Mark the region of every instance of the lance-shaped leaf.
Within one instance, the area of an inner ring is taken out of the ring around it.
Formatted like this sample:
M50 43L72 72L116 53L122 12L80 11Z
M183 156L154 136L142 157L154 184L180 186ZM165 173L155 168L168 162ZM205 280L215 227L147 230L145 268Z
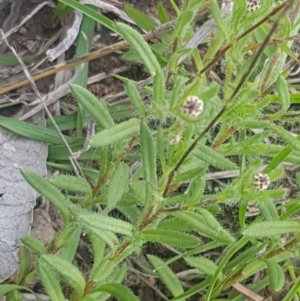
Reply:
M294 296L296 296L300 288L300 279L298 278L299 279L295 281L293 285L289 290L289 291L286 295L282 300L283 301L289 301L293 300Z
M121 266L121 268L116 268L112 273L109 278L109 282L112 283L122 283L127 273L126 263ZM96 301L94 300L104 301L108 299L109 299L110 295L109 293L101 291L102 290L98 291L97 289L98 288L94 289L88 294L85 297L82 301ZM88 298L89 296L90 298L90 299Z
M228 244L234 242L234 238L224 229L220 225L210 212L204 209L197 209L201 212L198 213L190 211L186 211L174 212L170 215L179 218L195 226L203 235L211 238L221 243Z
M140 124L139 120L134 118L131 119L123 122L108 129L102 131L95 135L90 141L90 145L96 148L101 147L103 147L114 144L139 132Z
M279 99L281 104L281 109L279 112L272 116L272 119L275 119L281 116L288 111L288 110L290 106L290 95L287 82L282 75L280 75L277 80L277 90L279 95Z
M211 148L206 146L202 144L201 144L197 146L197 147L193 152L192 154L199 159L211 165L220 169L225 170L235 169L237 168L236 164L235 164L218 153Z
M70 217L67 206L68 203L66 199L62 193L46 179L35 173L28 171L22 170L21 172L23 176L26 180L31 186L48 200L59 210L63 217L65 221L68 221Z
M62 140L56 131L48 128L42 127L25 122L2 116L0 116L0 126L1 126L23 137L39 141L44 142L51 145L62 145ZM76 142L78 143L83 140L80 138L76 138L65 136L65 138L68 143L72 143Z
M29 289L24 286L13 284L1 284L0 287L0 296L3 296L10 292L14 291L15 290L26 290L32 293L33 293L33 291Z
M121 199L122 198L128 184L129 168L127 164L120 162L119 161L116 165L114 172L109 183L108 193L107 200L107 205L109 209L115 208L117 204Z
M124 9L126 13L138 26L147 31L151 31L153 29L157 26L155 22L146 15L141 12L133 7L125 4L124 7Z
M47 249L44 244L40 241L33 237L28 235L23 235L25 236L22 236L21 240L23 244L35 252L40 256L47 253Z
M87 211L79 209L74 206L70 206L69 208L76 218L80 220L84 225L89 227L91 229L93 228L105 230L110 232L123 234L128 236L132 236L133 227L130 223L114 218L101 214L91 213Z
M31 254L29 249L23 246L21 246L21 248L19 250L19 266L17 278L16 283L21 283L24 278L29 274L31 267Z
M148 200L151 193L152 191L157 189L157 182L156 159L156 151L154 147L154 143L151 131L150 130L146 124L142 123L141 125L140 136L140 143L142 158L142 160L144 171L145 180L147 184L147 192Z
M158 257L151 255L147 255L147 257L149 261L154 269L158 268L157 272L161 280L167 287L171 292L174 297L181 295L184 292L181 284L180 281L173 271L160 259ZM181 300L181 301L185 300L184 298L179 300Z
M142 118L146 116L146 107L141 97L136 85L133 81L129 80L126 83L126 92L130 100Z
M91 281L96 282L96 283L104 280L108 277L110 276L114 269L118 264L115 260L113 261L109 260L111 259L105 258L107 259L102 260L100 264L97 267L93 268L92 272L93 272L90 276Z
M278 292L283 288L285 281L285 275L283 270L276 261L268 260L266 261L267 265L270 282L271 287L274 292Z
M297 138L293 136L286 130L282 127L271 123L269 126L270 129L274 132L286 142L293 148L296 150L300 151L300 142Z
M77 292L79 296L83 296L85 287L86 286L86 282L83 276L79 270L71 263L65 259L62 258L51 254L45 254L47 255L43 255L39 260L43 263L46 264L61 275L68 284L73 288L75 292Z
M169 21L169 18L167 13L161 1L159 1L157 5L157 13L160 23L163 24Z
M153 99L156 104L160 104L163 102L165 89L165 78L164 74L160 71L157 71L157 74L154 76L153 81ZM161 70L161 69L162 68L158 69Z
M113 296L114 297L119 301L139 301L139 299L125 286L121 284L117 283L109 283L111 284L100 285L102 286L98 287L96 291L98 292L103 291L101 292L106 292Z
M70 87L72 93L75 97L76 99L82 106L97 122L99 124L104 128L107 129L111 128L115 124L104 102L96 97L89 91L81 86L75 84L71 84Z
M98 22L103 25L107 28L114 32L116 32L115 23L110 19L99 13L93 9L74 0L59 0L59 2L61 2L83 13L89 17L97 22Z
M218 267L214 262L204 257L200 256L199 257L187 256L188 257L184 257L185 260L190 266L195 268L207 275L213 276L216 271ZM218 280L221 281L222 281L223 276L222 273L219 273L218 276Z
M119 246L119 242L118 238L115 233L114 233L110 231L104 231L104 230L93 227L92 227L85 225L85 228L89 231L87 232L92 233L94 234L100 238L113 250L114 250Z
M271 237L284 234L291 233L299 233L300 231L300 223L297 221L268 221L264 222L260 222L254 223L252 224L243 231L243 235L251 237Z
M189 187L188 192L187 201L187 205L193 205L197 204L200 200L200 199L204 192L206 182L204 176L202 175L199 176L193 179Z
M142 240L161 243L179 247L184 248L192 248L197 246L200 244L200 240L196 237L179 231L165 230L156 229L154 230L146 230L142 232L139 236Z
M64 301L66 301L65 300L59 280L57 277L56 273L51 269L49 269L49 265L44 261L42 259L38 259L36 266L36 270L40 280L41 280L44 287L51 300Z
M216 0L212 0L210 6L212 15L220 30L224 36L227 42L229 42L229 40L228 29L224 20L221 14L220 7L219 9L219 4Z
M69 175L60 175L50 179L49 182L61 190L73 192L78 192L85 193L89 195L92 195L92 189L89 183L84 179Z
M160 68L160 66L157 60L150 47L140 34L134 29L132 27L122 23L116 23L116 27L118 31L123 37L138 54L151 75L151 76L155 76L158 72L162 72Z

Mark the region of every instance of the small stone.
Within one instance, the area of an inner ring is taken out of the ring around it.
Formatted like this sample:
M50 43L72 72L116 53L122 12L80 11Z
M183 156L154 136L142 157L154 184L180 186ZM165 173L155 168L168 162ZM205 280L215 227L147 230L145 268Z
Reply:
M19 30L19 33L23 35L26 35L28 31L26 27L22 26Z
M189 96L185 101L183 107L183 111L184 113L193 117L197 117L198 116L202 113L204 109L204 105L203 101L196 96Z
M264 190L268 188L270 184L270 179L268 175L266 174L260 173L254 176L254 185L257 190Z
M246 3L247 8L248 12L253 12L259 9L260 7L260 1L258 0L247 0Z

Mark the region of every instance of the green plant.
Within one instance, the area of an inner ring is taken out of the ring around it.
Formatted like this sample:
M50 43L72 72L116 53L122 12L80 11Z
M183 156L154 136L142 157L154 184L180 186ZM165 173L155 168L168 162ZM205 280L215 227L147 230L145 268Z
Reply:
M134 115L121 122L116 122L103 102L79 85L71 85L72 93L83 109L95 119L98 132L90 140L91 147L97 151L100 168L97 172L86 172L86 179L64 174L48 180L27 171L21 172L29 184L54 204L64 218L64 229L47 248L29 237L24 237L23 243L39 255L35 269L51 300L65 300L59 280L63 279L72 289L69 300L105 300L111 295L120 300L138 300L128 288L121 284L126 274L125 260L132 254L141 252L142 246L150 241L176 247L179 255L165 262L149 253L147 259L175 300L185 300L198 292L203 300L218 300L222 290L227 290L230 300L246 300L231 287L237 283L243 283L260 271L267 270L267 275L249 289L257 292L269 285L274 293L282 290L286 276L295 281L283 300L298 300L300 283L297 279L299 271L290 264L290 259L296 257L299 244L299 220L294 215L300 208L298 200L290 200L282 207L287 210L281 214L273 200L285 198L288 191L283 188L265 189L269 181L273 182L283 176L282 161L299 165L300 141L287 130L287 125L299 120L297 112L287 112L291 104L298 101L299 94L290 95L286 78L290 69L284 69L287 56L294 57L289 39L300 30L300 14L290 14L291 9L300 9L296 1L287 1L273 8L273 1L266 1L253 13L248 12L244 1L236 0L231 17L223 21L216 1L211 1L212 14L221 30L216 30L214 39L203 58L193 49L185 49L185 41L193 35L193 20L203 1L191 1L185 4L177 19L169 48L172 52L168 60L149 46L137 31L125 24L112 22L76 2L64 0L62 2L82 11L122 36L151 75L153 85L143 89L151 99L150 103L143 102L135 81L118 76L124 83L129 98L134 108ZM78 229L88 234L94 251L93 268L86 279L72 263L74 245L65 242L78 236ZM240 175L222 190L212 195L206 194L205 175L210 167L225 171L239 168ZM184 291L178 278L169 267L170 263L183 258L188 265L198 269L203 277L199 283ZM238 215L241 231L232 234L220 224L215 214L221 210L221 203L240 203ZM225 79L223 85L213 82L205 72L217 61L217 53L226 57ZM201 255L208 251L226 246L226 251L218 264ZM260 210L261 215L251 222L246 219L246 207L254 201ZM265 143L275 135L280 139L282 143ZM70 256L66 259L54 254L60 249ZM292 234L286 245L279 239L288 233ZM164 10L159 6L161 21L167 20ZM133 159L142 163L136 170L132 167ZM149 29L153 24L144 20L139 23ZM185 67L191 62L196 66L191 73ZM113 217L114 210L120 212L124 219ZM91 211L96 204L103 210L96 213ZM183 186L187 187L183 194L177 189ZM170 43L170 37L162 42ZM186 59L181 63L181 58L187 55ZM264 184L257 183L263 178Z

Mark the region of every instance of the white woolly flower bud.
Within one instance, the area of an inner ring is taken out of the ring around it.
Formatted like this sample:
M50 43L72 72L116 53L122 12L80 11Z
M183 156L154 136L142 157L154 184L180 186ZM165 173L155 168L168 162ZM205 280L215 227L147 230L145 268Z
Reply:
M203 101L196 96L188 96L183 105L183 111L184 113L193 117L196 117L203 113L204 108L204 104Z
M260 1L258 0L247 0L246 3L247 8L248 12L253 12L259 9L260 7Z
M257 190L264 190L268 188L270 184L270 179L268 175L266 174L260 173L254 176L254 185Z

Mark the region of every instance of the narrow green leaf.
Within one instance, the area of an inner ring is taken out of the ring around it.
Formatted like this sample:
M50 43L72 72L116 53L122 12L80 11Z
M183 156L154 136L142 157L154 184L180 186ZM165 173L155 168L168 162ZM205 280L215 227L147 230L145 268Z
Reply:
M176 301L181 300L184 298L188 298L198 293L203 291L209 284L211 280L210 276L209 278L208 276L205 280L200 282L184 292L185 293L181 294L180 295L169 300L170 301Z
M220 154L215 151L211 148L203 144L201 144L197 146L197 147L193 152L192 154L199 159L211 165L220 169L225 170L235 169L237 168L236 164L225 158Z
M91 196L92 194L92 189L89 183L84 179L69 175L60 175L50 179L49 182L61 190L73 192L76 192L85 193Z
M72 93L75 97L76 99L82 106L97 122L99 124L105 129L108 129L114 126L115 124L112 118L109 113L107 108L104 102L95 97L90 91L80 86L75 84L71 84L70 87Z
M187 182L195 178L200 175L203 175L203 177L206 170L206 168L202 167L195 167L197 168L189 169L188 170L177 174L174 178L173 183L182 183Z
M89 275L93 275L94 271L100 264L103 259L105 252L105 244L104 240L97 236L95 233L91 232L89 234L90 240L92 244L93 254L93 265L92 270Z
M268 271L270 282L271 287L274 292L279 292L283 287L285 283L285 275L283 270L281 266L276 262L271 260L266 260Z
M95 227L89 226L85 224L84 228L85 227L90 235L94 234L95 235L100 239L104 241L113 251L119 247L120 243L116 234L110 231L105 231L102 229L97 228Z
M103 25L107 28L114 32L117 32L116 29L115 23L111 20L103 15L94 10L89 7L82 4L74 0L58 0L61 2L83 13L89 17L97 22L101 23Z
M274 203L273 199L271 199L264 202L259 202L258 205L260 211L263 217L268 221L272 221L279 220L278 212L275 204Z
M109 282L112 283L120 283L120 284L124 281L125 275L126 277L127 271L126 264L123 264L120 269L115 269L112 273L109 278ZM82 301L88 301L91 299L86 299L86 297L91 296L89 297L94 298L90 300L92 301L104 301L108 299L111 295L109 293L100 291L97 291L97 287L95 290L93 290L87 295L85 297Z
M66 199L62 193L46 179L37 174L30 171L21 170L21 173L27 182L38 192L42 195L48 200L59 210L62 215L64 219L64 221L68 221L70 217L70 215L67 207L68 203Z
M142 157L142 161L144 170L145 180L147 184L147 194L148 200L152 193L150 193L157 190L157 180L156 157L156 152L154 147L154 143L151 131L150 130L146 124L142 123L140 129L140 144Z
M21 238L22 243L29 248L35 252L40 256L47 253L47 249L43 243L35 238L31 236L27 235L23 235Z
M281 116L287 112L290 106L291 101L290 99L290 95L287 82L282 75L279 75L279 76L277 80L277 90L279 97L281 105L281 110L277 113L272 116L272 119L276 119Z
M133 7L129 5L125 4L123 7L126 13L139 27L147 31L151 31L153 29L157 26L155 22L147 16L138 10Z
M243 231L243 235L251 237L271 237L284 234L291 233L299 233L300 231L300 223L297 221L293 221L289 220L291 221L269 221L253 223Z
M165 77L163 73L162 71L161 73L161 69L160 67L153 79L153 98L155 103L158 104L162 104L164 99L165 85Z
M160 243L166 244L183 248L192 248L197 246L200 244L200 240L194 236L178 231L166 230L154 229L156 230L146 230L142 232L139 236L142 240Z
M100 147L104 147L109 145L114 144L139 132L140 127L140 123L138 119L132 118L131 120L125 121L110 128L102 131L95 135L90 141L90 145L96 148Z
M96 267L93 270L93 274L90 275L90 280L96 283L97 283L101 282L109 277L112 273L114 269L117 265L118 264L115 260L113 261L112 261L107 258L107 259L102 260L100 264Z
M152 255L147 255L147 258L154 269L155 269L159 267L162 267L157 270L157 272L161 280L167 287L170 291L174 297L178 296L184 293L184 291L180 282L180 281L173 271L166 265L165 266L163 261L157 257ZM184 297L181 301L185 300Z
M68 239L62 243L62 257L70 262L72 262L76 254L81 237L81 233L82 231L81 227L78 227L71 232L70 233Z
M229 42L229 40L228 29L224 20L222 17L221 12L219 7L219 3L215 0L211 0L210 5L211 12L213 17L217 24L220 30L224 36L227 42Z
M169 218L160 222L158 226L157 225L157 229L162 230L181 231L188 231L195 230L195 227L192 225L181 219L177 218Z
M32 291L24 286L13 284L1 284L0 287L0 296L3 296L10 292L14 291L15 290L26 290L32 293Z
M300 151L300 142L297 138L293 136L286 130L282 127L271 123L269 126L270 129L274 132L280 137L294 149Z
M277 45L279 46L278 47L284 52L288 55L295 60L299 60L298 59L294 52L288 47L287 43L281 43Z
M56 275L55 272L50 269L49 270L49 265L44 261L40 259L39 258L36 264L36 270L39 277L45 289L51 300L64 301L66 301L65 300L59 280Z
M68 261L60 257L50 254L46 254L48 255L42 255L40 259L39 260L45 264L49 265L53 270L58 272L59 274L63 276L64 280L74 289L74 291L78 293L78 295L83 296L85 287L86 286L86 282L83 276L79 270L72 264Z
M193 20L195 13L192 9L190 9L181 13L178 18L176 23L174 33L177 38L179 38L183 39L187 33L187 32L190 28L190 24Z
M200 212L198 213L190 211L185 211L175 212L171 214L171 215L184 220L189 223L195 226L203 235L211 238L221 243L228 244L234 242L234 238L225 230L224 230L213 216L207 210L203 209L199 209Z
M287 55L283 52L282 52L280 48L277 48L277 49L267 63L262 73L260 83L260 90L264 85L265 89L267 89L276 82L278 77L282 70L286 60ZM271 69L271 73L270 75L270 71Z
M157 140L157 144L156 142L157 147L157 151L158 157L160 161L161 167L163 171L165 170L166 162L165 139L163 130L161 127L158 129Z
M126 92L130 100L142 118L146 116L146 107L141 97L136 85L133 81L129 80L126 83Z
M31 255L29 250L27 247L21 246L21 247L19 250L19 262L20 260L19 266L17 278L16 283L21 283L22 281L27 275L30 271L31 265Z
M125 24L121 23L116 23L117 29L119 32L123 37L130 45L132 49L133 49L137 52L145 66L148 70L151 75L151 76L155 76L158 71L163 72L160 70L160 66L157 60L150 47L140 34L135 30L131 27Z
M68 223L59 233L55 238L53 244L57 248L61 248L70 238L75 231L76 233L76 230L81 230L81 227L79 227L74 222L72 223ZM76 248L77 250L77 245Z
M206 296L208 300L210 300L214 289L215 288L215 284L218 278L219 273L223 270L230 258L244 246L249 242L249 238L245 237L241 237L237 242L231 244L227 249L224 255L219 263L218 262L218 267L212 278L210 279L209 283L209 287Z
M299 291L300 287L300 279L298 278L299 279L295 281L293 285L289 290L285 297L281 300L284 301L292 301L292 299L296 296L298 291Z
M188 256L183 258L185 259L185 261L192 267L196 268L202 272L207 275L213 276L216 271L218 267L214 262L204 257L200 256L196 257ZM222 273L219 273L218 276L218 280L221 281L223 280L223 276Z
M3 55L3 53L0 57L0 66L7 66L18 65L19 63L18 59L13 55ZM21 56L22 61L25 63L32 61L35 57L36 56L30 55L26 56Z
M53 130L41 127L25 122L6 117L0 116L0 126L1 126L23 137L28 138L46 143L51 144L60 145L62 144L62 140L59 136L57 132ZM72 143L81 141L83 139L73 138L65 136L65 138L68 143Z
M157 5L157 11L158 17L161 23L162 24L166 23L170 20L169 19L168 15L161 1L159 1Z
M190 185L188 190L187 203L188 206L193 205L194 205L200 202L200 199L204 192L206 181L204 176L202 175L199 176L193 179Z
M98 287L96 291L100 291L109 293L111 295L120 301L139 301L139 300L130 290L130 289L123 285L118 283L109 283L111 284L100 285L102 286Z
M115 208L117 204L121 199L122 198L128 184L129 168L127 164L121 162L117 162L116 165L114 172L109 183L108 193L107 200L107 205L109 209L111 209Z
M123 234L128 236L132 236L133 227L130 223L123 221L122 220L110 217L103 214L90 213L89 211L79 209L74 206L70 206L69 208L72 213L80 220L86 225L92 228L100 229L117 233Z

